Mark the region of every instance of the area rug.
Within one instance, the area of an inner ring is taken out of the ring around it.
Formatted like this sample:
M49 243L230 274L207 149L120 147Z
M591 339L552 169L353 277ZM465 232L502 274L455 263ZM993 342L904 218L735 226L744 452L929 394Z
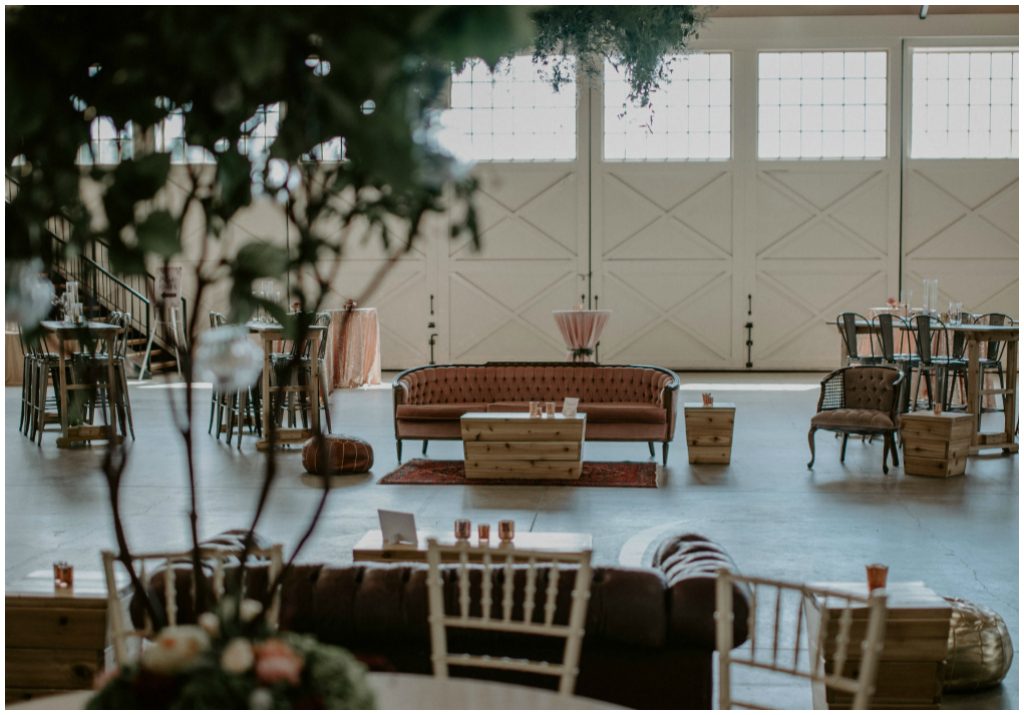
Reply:
M656 488L657 466L653 463L617 462L584 462L580 479L576 480L524 478L486 479L466 479L464 469L464 462L460 460L443 460L413 459L381 478L379 484L450 485L505 485L530 486L624 487Z

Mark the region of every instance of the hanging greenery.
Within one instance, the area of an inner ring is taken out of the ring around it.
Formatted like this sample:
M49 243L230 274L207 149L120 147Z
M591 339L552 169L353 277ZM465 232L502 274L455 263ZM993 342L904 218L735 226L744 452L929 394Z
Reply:
M670 77L673 56L685 52L709 13L710 8L702 6L614 6L590 5L586 6L552 6L537 10L532 15L536 28L533 57L536 62L548 70L550 79L556 87L574 79L576 62L587 72L599 74L606 59L623 73L629 86L628 100L646 108L653 92Z

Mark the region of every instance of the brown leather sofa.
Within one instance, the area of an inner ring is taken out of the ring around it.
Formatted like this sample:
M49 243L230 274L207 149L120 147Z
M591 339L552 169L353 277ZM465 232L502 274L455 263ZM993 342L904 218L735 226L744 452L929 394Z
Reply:
M710 709L712 701L712 659L715 646L715 572L721 567L736 569L731 559L720 546L702 536L686 533L664 540L648 568L595 567L576 688L576 694L634 708ZM428 568L422 564L370 564L341 565L297 565L283 584L280 621L282 629L313 634L321 641L344 646L375 670L431 674L426 577ZM456 631L448 639L452 652L487 652L524 657L561 660L561 650L530 636L473 632L460 636ZM553 688L552 680L527 674L452 669L455 677L483 677ZM195 617L188 588L189 565L183 564L177 574L179 623L193 622ZM746 640L748 594L734 592L734 636L737 646ZM253 566L247 571L250 594L262 592L266 582L266 566ZM446 573L447 599L454 613L459 599L453 570ZM562 585L555 619L564 619L569 607L569 589ZM151 584L157 601L164 592L162 574L154 574ZM515 608L521 607L525 585L517 580ZM137 623L141 623L141 609L136 602L132 607ZM478 589L480 570L470 586ZM538 599L543 597L544 588L537 586ZM561 578L574 578L568 568ZM543 609L539 604L535 611L539 619Z
M460 416L468 412L496 412L527 411L529 401L555 401L560 409L564 397L579 397L579 411L587 414L586 441L647 441L654 456L654 442L662 442L663 463L667 462L669 444L674 436L676 404L680 379L673 371L660 367L633 365L612 366L565 363L488 363L484 365L451 365L418 367L400 373L393 382L394 424L398 459L401 463L402 439L424 440L424 451L429 440L461 440Z

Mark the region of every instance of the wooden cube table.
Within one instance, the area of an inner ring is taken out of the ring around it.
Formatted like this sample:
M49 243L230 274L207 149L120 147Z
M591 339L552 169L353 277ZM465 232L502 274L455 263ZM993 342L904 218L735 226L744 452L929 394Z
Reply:
M735 405L731 403L717 403L707 408L701 403L684 403L684 417L689 464L729 464L731 460L731 451L735 411Z
M973 431L973 419L970 414L944 412L937 415L932 412L921 411L902 415L900 419L901 442L904 454L904 472L909 475L942 478L964 475Z
M871 700L871 709L937 709L941 701L943 671L952 612L951 606L922 582L889 582L886 590L888 597L884 643L878 666L874 695ZM860 643L866 635L867 608L853 610L849 660L844 669L844 675L855 677L859 665ZM852 699L850 695L825 688L824 684L816 683L813 691L815 708L826 706L830 709L849 709ZM828 606L809 598L806 606L810 634L819 633L822 609ZM812 585L832 590L867 595L866 582L816 584ZM826 638L834 638L841 609L838 603L835 609L829 608L829 623ZM829 640L824 652L835 653L835 644Z
M55 592L51 570L34 571L23 579L7 585L5 604L5 700L9 703L57 692L91 688L95 677L113 662L107 647L108 615L107 586L100 571L75 571L74 590ZM122 602L126 603L129 590L127 575L119 583Z
M466 413L461 418L461 430L464 446L466 479L522 478L529 479L579 479L582 471L582 443L585 435L586 415L581 413L573 417L557 414L550 417L531 418L528 413L496 412L492 413Z

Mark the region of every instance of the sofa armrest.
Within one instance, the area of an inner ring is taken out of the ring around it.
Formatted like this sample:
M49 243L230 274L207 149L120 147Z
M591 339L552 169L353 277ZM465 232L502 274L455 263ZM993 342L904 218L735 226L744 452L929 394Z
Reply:
M716 574L721 567L737 572L734 562L721 546L703 536L691 532L667 537L658 547L651 566L664 572L668 586L669 638L714 650L716 645L715 624ZM747 623L750 599L747 590L734 586L733 602L734 626L734 644L738 646L747 640Z

